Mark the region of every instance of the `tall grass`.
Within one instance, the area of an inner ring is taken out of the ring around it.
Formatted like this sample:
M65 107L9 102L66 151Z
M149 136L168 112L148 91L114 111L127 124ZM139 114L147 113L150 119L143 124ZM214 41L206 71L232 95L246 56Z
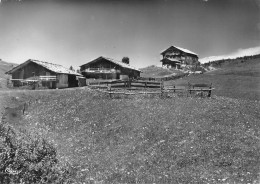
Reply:
M68 165L61 165L57 159L56 156L57 153L55 148L50 144L46 140L39 137L34 137L26 135L22 135L21 133L16 133L12 128L1 123L0 126L0 183L6 184L11 183L65 183L69 183L72 171Z
M68 160L74 168L78 168L75 180L79 183L92 183L96 182L105 183L246 183L252 183L256 181L259 173L260 158L259 143L260 138L259 117L259 103L220 97L205 98L177 97L163 99L158 96L150 97L141 96L124 98L125 97L109 99L106 95L80 89L74 90L62 90L51 93L43 93L32 96L38 100L32 102L25 117L20 125L32 132L39 132L56 145L58 151L57 155L60 160Z

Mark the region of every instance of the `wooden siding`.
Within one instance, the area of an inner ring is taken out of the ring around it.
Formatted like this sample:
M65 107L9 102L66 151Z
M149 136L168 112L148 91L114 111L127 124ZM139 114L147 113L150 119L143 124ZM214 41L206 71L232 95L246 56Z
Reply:
M36 76L51 75L57 75L54 72L50 71L45 68L41 66L31 62L32 63L29 63L23 67L12 73L12 79L25 79Z
M89 68L98 68L113 69L120 69L120 66L117 65L104 59L102 60L100 60L93 63L88 64L81 66L81 69L80 70L82 71Z
M87 78L106 79L120 79L120 75L128 75L130 79L131 78L135 78L140 77L140 71L132 70L133 69L124 68L109 61L104 59L92 63L83 65L80 69L83 75ZM93 69L97 68L101 70L102 69L114 69L114 71L109 73L95 72L94 71L92 72L84 71L87 69L91 69L89 68Z
M57 77L57 81L42 81L40 82L40 86L46 87L49 88L59 88L76 87L78 86L78 82L75 75L70 75L70 80L68 74L62 74L56 73L47 69L42 66L32 62L30 62L21 68L13 72L12 73L12 79L23 79L34 78L39 79L39 76L55 76ZM18 82L13 82L14 86L19 86L22 85Z
M58 74L57 77L57 88L67 88L68 86L68 75L66 74Z

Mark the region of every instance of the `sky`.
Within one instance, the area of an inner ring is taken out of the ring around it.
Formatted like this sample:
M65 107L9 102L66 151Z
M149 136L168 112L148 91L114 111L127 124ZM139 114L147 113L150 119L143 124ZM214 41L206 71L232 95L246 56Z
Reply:
M119 60L125 57L130 57L130 65L140 68L152 65L160 65L160 52L173 45L188 49L198 54L200 61L206 62L215 58L245 55L260 54L260 0L84 0L14 0L5 2L9 0L0 0L0 58L6 62L22 63L29 59L36 59L62 65L66 67L72 66L76 68L100 56L108 57Z

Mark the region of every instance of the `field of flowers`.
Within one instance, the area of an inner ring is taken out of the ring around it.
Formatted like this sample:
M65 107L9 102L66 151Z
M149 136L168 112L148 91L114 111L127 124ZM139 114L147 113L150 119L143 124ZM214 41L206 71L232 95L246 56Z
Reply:
M97 182L104 183L259 183L260 153L260 102L247 100L215 96L213 92L213 98L206 98L179 96L175 95L169 98L161 98L157 95L152 96L116 97L110 99L104 94L85 88L57 90L38 92L32 91L20 96L27 101L25 113L19 121L12 121L12 126L19 131L26 130L31 134L44 138L57 149L57 157L60 162L69 163L77 173L73 179L78 183L93 183Z

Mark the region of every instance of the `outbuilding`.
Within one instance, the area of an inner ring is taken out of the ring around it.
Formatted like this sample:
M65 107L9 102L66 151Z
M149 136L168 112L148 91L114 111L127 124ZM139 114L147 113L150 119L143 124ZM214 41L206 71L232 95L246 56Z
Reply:
M27 82L36 82L41 86L54 89L57 88L78 87L79 85L79 80L82 76L82 75L72 70L66 68L61 65L46 62L37 60L30 59L15 67L6 73L7 74L11 75L11 80L13 84L13 86L19 86Z

